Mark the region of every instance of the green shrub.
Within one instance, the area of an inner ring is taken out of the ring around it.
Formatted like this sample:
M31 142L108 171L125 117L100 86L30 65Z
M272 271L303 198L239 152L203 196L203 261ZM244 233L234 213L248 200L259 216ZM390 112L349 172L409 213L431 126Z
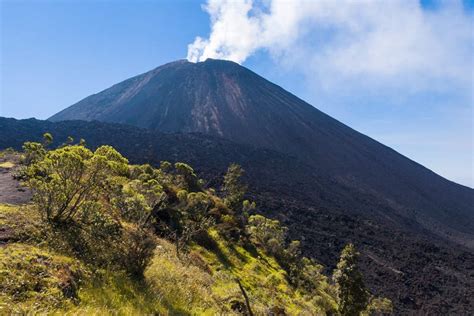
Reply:
M192 192L199 191L201 190L201 186L195 173L192 167L184 163L179 162L174 164L176 165L175 166L176 172L178 176L178 185L187 190Z
M51 226L49 237L50 243L58 248L72 253L87 262L99 266L118 266L134 276L141 276L152 255L155 244L147 226L153 207L161 201L162 188L155 180L151 179L145 181L128 179L128 161L110 146L101 146L94 153L80 145L62 147L48 152L42 159L28 166L29 184L34 193L33 200L43 217ZM133 223L124 227L127 221Z
M284 251L287 228L280 225L279 221L270 219L265 217L261 215L251 215L248 220L247 231L251 237L251 239L255 244L260 246L264 248L270 255L280 255Z
M34 192L33 200L45 219L50 223L59 224L78 219L88 202L98 201L107 186L107 180L109 176L126 172L127 168L127 160L109 146L101 146L93 153L88 149L82 146L67 146L48 152L43 159L32 164L28 167L29 185Z
M35 142L25 142L23 146L22 145L23 150L23 154L21 157L21 161L24 165L28 166L39 161L43 159L43 158L46 154L46 151L43 145L39 143Z

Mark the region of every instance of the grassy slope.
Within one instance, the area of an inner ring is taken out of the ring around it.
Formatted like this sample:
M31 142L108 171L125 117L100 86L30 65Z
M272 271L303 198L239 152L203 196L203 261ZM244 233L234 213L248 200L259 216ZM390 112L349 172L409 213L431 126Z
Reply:
M218 245L218 249L212 252L194 244L190 252L177 258L174 246L166 240L160 239L152 264L147 270L145 280L141 282L133 281L120 273L103 271L92 275L88 268L75 259L56 253L41 243L37 237L40 229L34 222L39 220L29 206L18 206L0 205L0 228L11 236L8 242L0 246L0 314L16 312L34 311L63 314L117 314L121 315L157 313L175 315L179 314L186 315L196 314L211 315L218 313L232 314L231 305L234 301L244 301L235 278L240 279L248 294L255 313L260 315L270 308L276 306L284 307L288 314L312 314L321 312L324 307L335 307L334 301L329 294L330 287L325 283L321 284L320 297L312 298L305 297L290 286L286 280L285 273L274 259L255 249L247 250L239 246L233 246L218 236L217 231L211 231L211 235ZM78 299L73 298L75 291Z
M288 283L286 273L275 260L257 248L246 249L222 238L216 230L210 229L209 234L216 244L211 251L195 244L177 258L175 245L164 239L160 239L151 264L147 269L144 281L135 281L120 272L110 271L94 271L79 260L56 251L49 247L44 237L45 231L38 213L32 205L9 205L0 203L0 314L45 313L49 314L128 315L147 314L178 315L198 315L234 314L231 305L245 301L236 280L240 280L248 295L254 314L266 314L271 307L284 307L286 312L291 315L301 314L306 315L323 314L324 310L337 308L329 284L323 279L317 297L306 297ZM15 164L4 158L0 167L11 169Z

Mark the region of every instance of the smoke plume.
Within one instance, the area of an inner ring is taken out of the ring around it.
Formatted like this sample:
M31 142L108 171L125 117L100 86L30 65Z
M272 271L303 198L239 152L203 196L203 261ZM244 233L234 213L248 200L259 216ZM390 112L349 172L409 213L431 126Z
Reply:
M427 79L448 79L465 83L470 80L470 75L465 66L473 63L471 58L473 38L471 16L464 12L461 1L439 2L438 8L432 9L423 8L418 1L412 0L377 1L323 0L316 1L298 0L264 0L260 1L244 0L209 0L203 9L210 15L211 31L208 38L198 37L188 47L188 60L194 62L203 61L209 58L224 59L242 63L250 56L260 50L266 51L279 63L309 71L321 77L328 75L340 77L370 76L376 79L416 77L418 84Z

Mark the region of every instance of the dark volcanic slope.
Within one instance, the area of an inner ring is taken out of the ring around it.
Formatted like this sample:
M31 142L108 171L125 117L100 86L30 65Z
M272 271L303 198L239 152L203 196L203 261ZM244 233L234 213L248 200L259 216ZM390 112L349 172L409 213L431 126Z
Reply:
M377 211L391 220L400 217L419 223L423 227L439 235L470 247L474 247L474 190L451 182L368 137L357 132L321 112L305 102L247 69L232 62L215 60L199 63L180 61L164 65L144 74L127 80L97 94L90 96L50 118L54 121L77 119L124 123L161 132L196 132L223 137L236 142L264 147L291 154L305 161L313 167L319 175L330 178L334 186L344 187L348 190L366 196L381 206ZM352 206L366 215L375 212L362 200Z
M280 219L288 226L293 237L301 240L306 254L315 257L328 267L333 268L341 249L345 243L354 242L362 254L362 266L367 283L375 292L393 299L397 314L422 314L441 315L452 314L467 315L474 309L474 253L432 237L429 233L423 234L411 232L412 221L400 219L395 222L377 214L391 214L391 208L380 204L369 195L359 193L336 183L322 175L313 168L293 157L269 150L234 143L224 139L196 134L161 134L129 126L96 122L71 121L54 123L35 120L19 120L0 118L0 148L13 147L19 149L24 141L31 140L39 141L43 132L51 132L55 138L54 146L63 143L69 134L76 139L85 138L91 148L110 143L133 162L157 164L162 160L189 162L206 179L211 180L210 186L218 186L226 168L232 161L241 164L246 170L252 198L257 200L261 212ZM361 216L359 210L353 208L358 205L364 205L366 212Z

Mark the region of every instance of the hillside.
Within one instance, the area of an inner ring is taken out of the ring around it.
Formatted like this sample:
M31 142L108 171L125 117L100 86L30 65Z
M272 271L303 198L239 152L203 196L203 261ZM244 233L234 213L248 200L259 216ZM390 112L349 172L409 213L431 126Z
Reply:
M313 168L318 177L328 179L330 191L346 190L368 198L363 201L354 201L354 193L349 194L342 198L344 203L368 216L374 212L372 205L377 204L382 217L401 218L403 222L414 222L420 226L420 231L427 230L456 242L473 246L474 238L474 190L451 182L368 137L359 133L321 112L314 107L249 70L233 62L210 59L204 62L194 63L179 61L164 65L151 71L116 84L110 88L86 98L51 117L50 121L73 120L93 120L122 123L165 133L198 133L225 138L234 142L273 150L294 156Z
M183 161L191 164L202 178L209 180L207 186L220 187L224 172L230 163L237 162L246 169L245 181L249 183L249 197L257 201L258 212L280 220L290 227L289 233L292 238L300 240L305 254L317 259L327 267L326 273L333 269L343 245L353 241L362 253L361 264L368 286L374 291L390 298L394 303L396 311L403 313L411 312L436 313L440 311L463 313L473 308L474 280L471 273L474 257L472 253L434 236L429 232L420 233L420 229L415 224L396 217L389 217L393 212L364 195L337 187L327 179L315 172L313 168L295 158L269 150L234 143L224 139L196 134L162 134L123 125L81 121L52 123L47 121L0 119L0 148L13 147L20 149L23 142L29 140L40 141L44 132L51 132L55 137L54 146L64 143L70 134L76 141L83 137L91 148L110 143L134 163L149 163L158 166L161 160ZM355 206L359 203L370 207L372 211L368 216L362 216Z
M0 152L0 171L22 179L23 197L28 198L30 189L34 193L30 204L6 204L0 196L0 314L68 314L133 315L137 314L186 315L253 315L322 315L326 314L349 315L355 311L363 311L363 315L376 311L390 311L390 302L369 293L362 284L355 264L357 255L352 246L346 247L332 281L321 273L323 267L315 261L301 256L298 241L287 241L285 228L278 222L256 214L252 203L243 200L244 185L241 181L237 164L227 171L223 198L218 197L212 189L204 189L191 167L185 164L163 162L159 168L143 165L132 165L110 146L101 146L93 152L82 145L65 145L48 152L41 144L28 142L22 154L9 150ZM346 296L355 289L359 297ZM13 179L0 178L16 186ZM45 137L45 147L51 138ZM340 290L350 285L350 291Z

